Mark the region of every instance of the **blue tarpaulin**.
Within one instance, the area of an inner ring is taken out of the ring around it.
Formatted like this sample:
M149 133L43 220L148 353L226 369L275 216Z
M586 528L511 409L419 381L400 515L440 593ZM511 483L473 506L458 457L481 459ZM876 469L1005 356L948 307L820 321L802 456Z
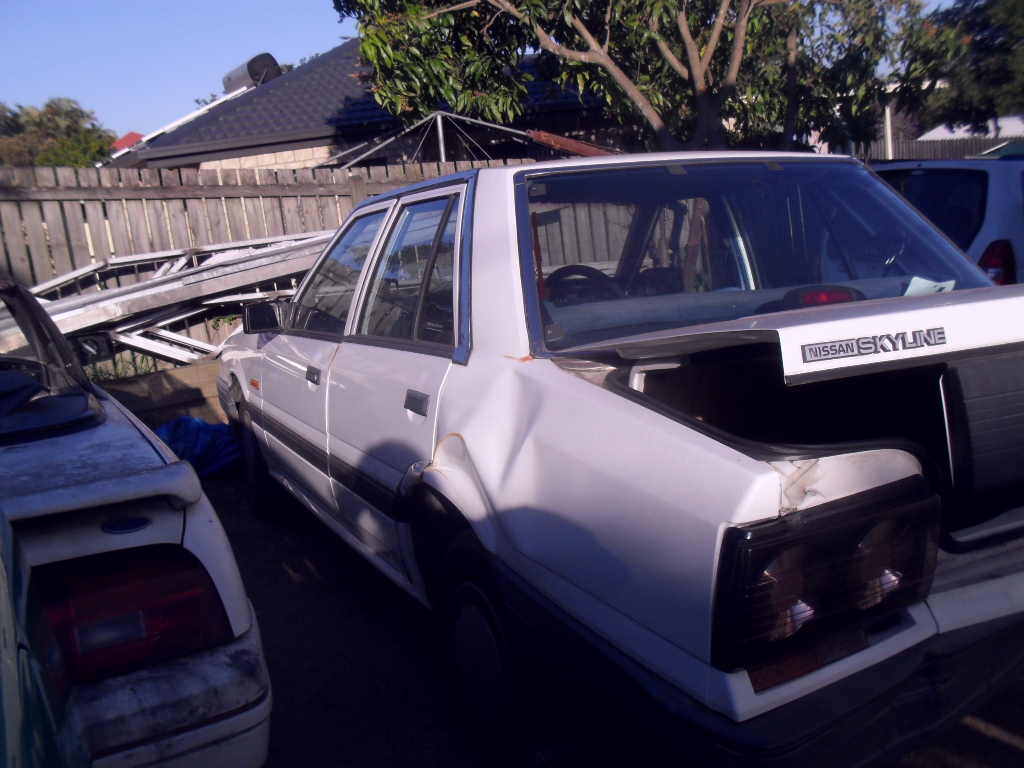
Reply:
M199 476L206 476L226 467L241 458L240 447L228 424L212 424L191 416L181 416L157 429L156 433L180 459L190 462Z

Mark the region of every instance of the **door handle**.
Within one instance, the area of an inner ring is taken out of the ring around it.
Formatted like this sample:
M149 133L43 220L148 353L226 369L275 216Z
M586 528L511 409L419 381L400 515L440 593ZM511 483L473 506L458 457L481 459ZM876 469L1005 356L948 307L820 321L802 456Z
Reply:
M306 380L315 385L319 385L321 378L321 370L311 365L308 365L306 371L305 376Z
M429 395L412 389L407 390L404 407L411 412L426 417L429 404Z

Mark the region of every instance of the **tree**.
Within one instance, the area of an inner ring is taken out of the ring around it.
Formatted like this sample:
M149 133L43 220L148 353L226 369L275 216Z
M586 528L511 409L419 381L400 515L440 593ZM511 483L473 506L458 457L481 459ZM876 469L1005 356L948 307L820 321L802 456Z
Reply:
M933 13L929 19L937 35L945 34L952 45L934 46L921 51L921 61L944 77L946 87L936 89L928 102L924 120L930 124L966 124L979 132L985 132L991 118L1024 112L1024 0L958 0L947 8Z
M552 77L562 84L599 94L625 125L642 122L647 143L675 149L685 140L691 148L719 147L738 142L788 144L815 129L845 140L866 131L858 122L898 72L896 56L902 49L900 39L914 30L921 11L915 0L560 0L332 0L340 16L358 19L362 35L361 55L373 68L374 91L378 102L405 119L414 119L445 103L460 113L474 113L493 121L508 121L520 115L526 91L517 68L522 57L538 48Z
M53 98L41 108L18 105L14 110L0 102L0 165L18 166L39 165L66 165L83 167L92 165L109 157L115 135L101 126L90 111L84 110L77 101L66 98Z

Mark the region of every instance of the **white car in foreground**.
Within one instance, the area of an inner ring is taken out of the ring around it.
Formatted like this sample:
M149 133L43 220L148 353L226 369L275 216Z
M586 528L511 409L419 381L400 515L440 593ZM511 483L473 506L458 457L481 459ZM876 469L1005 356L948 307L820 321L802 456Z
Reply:
M225 408L241 422L253 489L264 500L268 472L398 585L448 616L465 691L481 724L500 729L514 717L518 637L539 634L578 665L585 663L687 746L727 763L856 765L891 758L936 727L974 706L1024 661L1024 288L997 288L893 191L850 158L776 154L699 153L578 160L465 172L368 200L355 210L290 301L247 306L244 329L224 343L219 388Z
M71 348L33 296L10 279L0 274L0 574L0 644L4 698L0 710L5 734L2 765L125 768L151 765L256 768L266 760L272 693L257 625L225 533L194 472L124 408L89 382Z

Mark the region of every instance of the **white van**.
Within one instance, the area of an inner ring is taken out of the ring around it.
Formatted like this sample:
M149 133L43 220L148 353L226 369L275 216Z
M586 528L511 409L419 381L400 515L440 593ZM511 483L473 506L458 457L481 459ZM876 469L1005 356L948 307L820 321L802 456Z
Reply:
M875 168L876 173L903 195L973 260L998 284L1012 284L1018 282L1016 262L1024 250L1024 156L1003 156L960 160L927 160L886 163Z

